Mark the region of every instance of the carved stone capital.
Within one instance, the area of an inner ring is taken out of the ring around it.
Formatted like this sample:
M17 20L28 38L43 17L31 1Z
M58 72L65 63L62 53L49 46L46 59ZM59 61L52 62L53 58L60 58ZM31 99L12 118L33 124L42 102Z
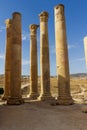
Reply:
M55 6L54 10L55 10L56 21L64 21L64 5L60 4L56 6Z
M15 19L15 23L17 21L21 21L21 17L22 17L21 13L17 12L14 12L12 15L13 22ZM14 25L14 22L13 23Z
M84 39L84 41L87 41L87 36L85 36Z
M47 22L48 21L49 13L45 11L41 12L39 15L41 23L42 22Z
M7 28L9 28L12 24L12 19L6 19L5 22Z
M62 4L60 4L56 6L55 5L54 9L63 8L64 11L64 5Z
M31 36L32 34L36 34L37 30L37 29L39 26L40 25L32 24L29 26Z
M13 15L13 17L19 15L21 18L21 13L17 12L15 12L11 15Z

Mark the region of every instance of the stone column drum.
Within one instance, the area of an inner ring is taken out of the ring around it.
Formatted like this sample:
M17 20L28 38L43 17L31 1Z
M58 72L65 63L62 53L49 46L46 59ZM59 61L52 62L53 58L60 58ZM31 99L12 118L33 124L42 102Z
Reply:
M87 36L85 36L84 39L84 48L85 56L86 66L87 68Z
M40 16L39 14L40 20L40 66L41 80L41 93L39 99L42 100L47 100L52 99L50 91L50 70L49 55L49 47L48 32L48 16L49 16L48 12L41 12Z
M21 14L17 12L15 12L14 14L13 12L12 23L12 46L11 50L12 48L11 52L12 50L11 57L11 88L10 97L7 101L7 104L21 104L23 101L21 95L21 38L22 40L21 33Z
M72 96L71 98L70 91L70 79L69 70L68 55L67 43L66 34L65 16L64 15L64 6L61 4L60 4L54 8L55 14L55 33L56 49L56 58L57 66L58 82L58 95L59 93L58 99L58 103L64 105L68 105L73 103Z
M38 68L37 53L37 29L39 26L40 25L33 24L29 26L30 30L30 91L29 95L30 99L37 99L38 95L39 97L38 90Z
M11 51L12 39L11 34L12 36L12 20L11 19L7 19L5 22L6 26L6 47L5 60L5 85L4 92L5 90L3 99L7 99L10 95L10 89L11 85L10 80L11 76L10 71L11 73Z

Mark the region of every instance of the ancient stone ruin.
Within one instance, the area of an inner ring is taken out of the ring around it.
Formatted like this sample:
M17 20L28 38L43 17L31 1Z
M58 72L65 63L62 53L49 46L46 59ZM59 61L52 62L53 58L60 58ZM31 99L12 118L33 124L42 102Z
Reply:
M49 16L48 12L43 11L45 12L41 12L39 16L40 20L40 65L41 85L41 92L39 96L38 87L38 72L37 53L37 30L39 26L36 24L32 24L29 26L30 32L30 88L29 99L33 100L37 99L41 101L46 101L50 100L50 101L54 99L51 94L50 89L50 69L49 50L49 45L48 26L48 20ZM5 91L3 99L7 99L7 104L19 104L23 103L21 92L21 44L22 39L21 34L21 29L22 31L21 24L21 14L17 12L13 12L12 19L7 19L6 22L6 48L5 67ZM55 33L56 53L56 64L57 68L58 86L59 89L58 94L58 98L57 103L59 104L66 105L73 104L73 100L70 93L70 76L69 71L68 52L67 46L66 29L64 11L64 6L61 4L54 8L55 16Z
M57 65L58 81L59 95L58 99L58 103L61 104L72 104L73 102L72 98L70 94L70 78L69 69L68 54L67 44L66 31L65 19L64 12L64 6L61 4L59 5L54 8L55 14L55 32L56 48L56 59Z
M29 29L30 27L30 91L29 95L30 99L37 99L38 95L39 97L38 88L38 70L37 55L37 29L39 26L35 24L31 24L33 25L30 25Z
M49 55L49 45L48 30L48 16L49 16L48 12L41 12L40 16L39 14L40 20L40 65L41 79L41 93L39 98L42 100L50 100L48 99L52 98L50 91L50 70Z

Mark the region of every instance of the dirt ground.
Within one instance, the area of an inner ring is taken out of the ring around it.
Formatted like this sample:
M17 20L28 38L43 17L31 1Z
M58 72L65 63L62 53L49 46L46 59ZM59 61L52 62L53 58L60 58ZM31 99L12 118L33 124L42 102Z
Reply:
M0 130L87 130L87 113L83 113L81 110L82 105L76 104L68 106L61 106L59 105L55 106L51 106L49 103L45 102L34 102L32 103L25 103L21 105L15 106L17 105L10 106L0 103Z

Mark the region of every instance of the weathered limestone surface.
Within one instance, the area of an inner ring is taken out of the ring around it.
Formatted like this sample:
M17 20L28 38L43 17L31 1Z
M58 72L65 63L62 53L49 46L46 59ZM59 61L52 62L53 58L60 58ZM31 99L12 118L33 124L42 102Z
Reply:
M39 15L40 19L40 66L41 80L41 93L39 99L42 100L47 100L52 99L50 91L50 71L49 56L49 47L48 32L48 16L49 16L48 12L43 12Z
M64 105L72 104L73 102L72 98L70 94L70 79L69 70L68 55L67 43L66 34L65 16L64 15L64 6L61 4L59 5L54 8L55 14L55 32L56 48L56 58L57 66L58 82L58 91L59 95L58 99L58 103Z
M7 19L5 22L6 26L6 47L5 60L5 85L4 92L5 90L3 99L7 99L10 95L10 90L11 84L10 80L11 76L10 71L11 73L11 51L12 39L11 34L12 36L12 20L11 19Z
M29 29L30 27L30 94L29 95L30 99L37 99L38 95L39 97L38 90L38 69L37 54L37 29L39 26L40 25L38 25L34 24L30 25Z
M85 36L84 39L84 48L85 56L86 66L87 68L87 36Z
M14 14L13 12L12 23L12 35L11 33L12 37L12 44L11 53L12 51L11 56L11 88L10 97L7 101L7 104L21 104L23 101L21 97L21 14L17 12L15 12Z

